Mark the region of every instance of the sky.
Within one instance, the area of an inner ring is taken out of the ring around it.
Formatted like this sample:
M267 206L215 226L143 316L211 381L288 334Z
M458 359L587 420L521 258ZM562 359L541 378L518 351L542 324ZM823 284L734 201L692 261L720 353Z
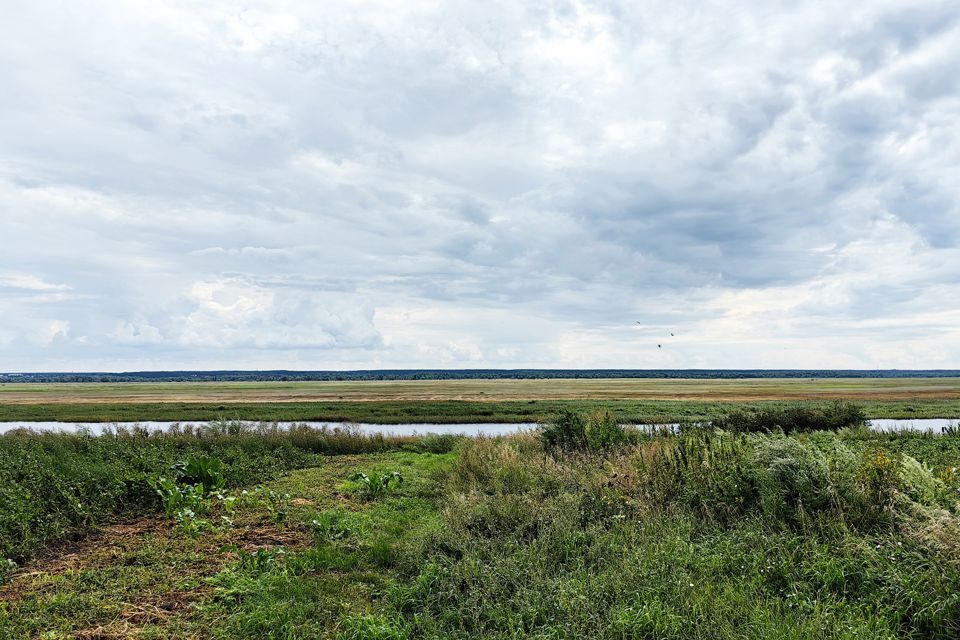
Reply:
M549 367L566 368L960 368L960 6L953 0L691 2L595 1L293 1L5 1L0 30L0 371Z

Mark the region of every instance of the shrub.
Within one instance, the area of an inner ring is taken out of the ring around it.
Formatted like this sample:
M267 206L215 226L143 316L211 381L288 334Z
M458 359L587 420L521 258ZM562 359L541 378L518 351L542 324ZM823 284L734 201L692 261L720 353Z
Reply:
M755 477L762 509L768 514L789 522L795 522L799 513L805 510L817 512L829 508L832 495L829 466L826 457L813 447L791 438L780 437L757 442L754 457L756 465Z
M628 433L609 410L598 410L585 417L575 412L569 411L562 412L541 428L540 436L545 448L549 450L602 452L627 443L631 440Z
M558 414L550 421L543 425L541 432L541 437L545 446L549 450L557 449L566 450L585 450L587 447L586 422L579 413L567 410Z
M589 450L594 451L605 451L625 444L629 442L628 432L609 410L599 410L590 414L586 419L585 428L586 443Z
M946 486L942 480L936 477L928 466L907 455L903 455L900 460L899 479L905 494L912 500L926 506L940 506L943 498L946 494Z
M884 435L853 433L800 436L737 434L703 430L646 438L634 448L607 455L538 455L523 438L466 442L444 483L439 505L441 521L404 550L396 565L400 579L389 587L378 612L412 637L435 638L791 638L824 637L953 639L960 625L957 509L902 510L896 518L923 518L911 527L859 528L891 522L857 517L860 503L881 514L888 505L871 497L899 493L901 485L921 496L931 488L929 471L874 448ZM940 455L945 440L919 442L930 455Z
M639 446L632 459L641 476L638 485L644 503L651 507L664 507L675 503L679 503L695 510L702 515L722 521L728 521L738 517L752 507L756 499L754 480L748 459L753 446L744 436L720 432L716 433L703 430L693 430L678 436L661 436Z
M463 441L465 437L457 434L451 434L428 434L423 436L404 446L404 449L418 453L427 453L442 454L451 452Z
M542 493L550 493L561 479L555 463L548 464L539 448L539 443L528 436L516 436L509 438L477 438L465 443L453 464L452 471L445 480L446 487L449 491L480 492L491 495L517 493L536 490Z
M713 421L713 427L729 431L744 433L770 433L781 431L786 434L820 431L835 431L845 428L865 425L866 418L862 408L852 403L838 401L827 405L815 406L769 407L753 411L736 410Z

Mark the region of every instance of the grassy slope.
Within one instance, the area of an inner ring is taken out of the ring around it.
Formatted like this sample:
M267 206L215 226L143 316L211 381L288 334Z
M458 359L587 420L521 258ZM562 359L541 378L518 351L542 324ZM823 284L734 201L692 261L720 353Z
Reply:
M682 458L667 456L677 439L658 440L617 457L553 459L542 454L532 440L478 441L457 454L433 455L404 452L328 458L319 468L296 471L270 485L295 499L287 525L281 530L256 508L239 516L234 531L191 538L160 524L131 537L107 538L67 559L30 568L0 594L0 636L31 637L48 630L53 638L84 632L96 637L263 638L759 638L953 638L960 630L960 571L957 514L930 506L943 499L956 501L960 485L948 470L960 464L960 438L850 432L798 437L766 472L749 451L778 444L778 439L751 435L730 446L721 440L702 451L696 439ZM365 500L347 479L354 471L388 472L400 470L408 481L383 499ZM242 563L225 543L249 549L288 547L285 561ZM934 473L908 480L898 472L897 451L930 463ZM939 474L942 494L924 497L914 491ZM817 504L818 487L844 488ZM809 486L802 483L806 473L825 473L824 480ZM316 519L323 523L315 538L306 524ZM798 504L786 499L796 491L805 498Z

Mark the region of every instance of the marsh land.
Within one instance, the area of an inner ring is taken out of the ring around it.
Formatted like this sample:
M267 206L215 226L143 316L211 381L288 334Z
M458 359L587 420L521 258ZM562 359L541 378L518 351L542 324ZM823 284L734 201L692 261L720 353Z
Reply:
M0 599L0 637L9 638L712 638L956 638L960 629L960 432L950 428L942 434L876 433L863 428L863 410L842 402L734 409L714 425L650 432L622 425L610 411L556 413L535 432L499 438L395 437L307 427L285 430L227 421L162 434L123 430L102 436L14 432L0 437Z
M445 422L537 422L565 409L586 412L606 407L626 422L667 422L708 420L743 406L758 408L777 403L813 403L839 399L857 401L871 418L960 418L960 378L879 378L755 379L708 380L702 379L517 379L261 382L67 383L0 383L0 421L20 420L77 422L157 420L207 421L223 418L257 421L351 421L376 423Z

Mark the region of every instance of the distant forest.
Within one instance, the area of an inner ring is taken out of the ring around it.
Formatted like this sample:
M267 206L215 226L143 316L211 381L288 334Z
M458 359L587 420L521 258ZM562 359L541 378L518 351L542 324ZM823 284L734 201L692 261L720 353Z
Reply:
M187 371L129 372L110 373L106 372L73 373L59 372L33 373L0 373L0 383L89 382L125 382L308 381L420 380L500 379L616 378L695 379L808 378L893 378L960 377L960 370L775 370L753 369L738 370L714 369L475 369L464 370L421 369L415 370L295 371L278 370L264 371Z

